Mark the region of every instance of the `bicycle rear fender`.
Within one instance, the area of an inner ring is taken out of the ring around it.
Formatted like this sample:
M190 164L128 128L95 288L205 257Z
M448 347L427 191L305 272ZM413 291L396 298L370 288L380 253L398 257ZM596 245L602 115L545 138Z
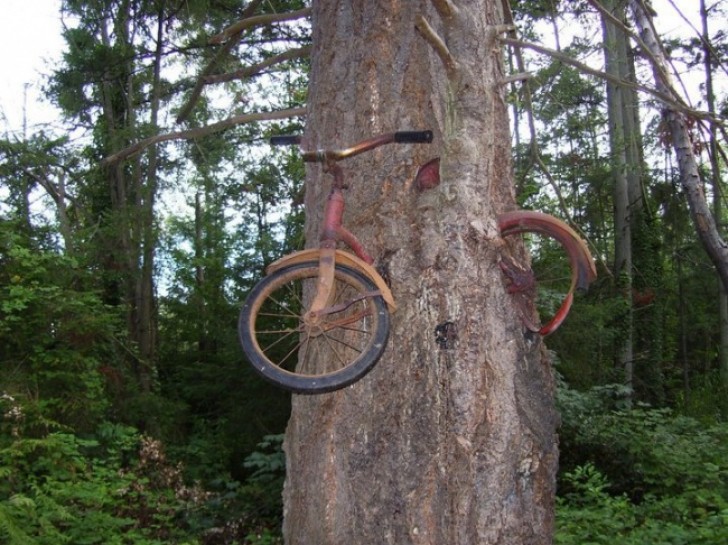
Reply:
M397 308L391 291L384 280L374 267L365 262L355 255L341 250L336 250L335 257L337 264L347 266L358 271L371 279L379 290L388 307L390 312L394 312ZM266 273L270 274L286 266L311 261L318 261L320 252L319 248L313 248L295 252L283 257L272 263L266 268Z

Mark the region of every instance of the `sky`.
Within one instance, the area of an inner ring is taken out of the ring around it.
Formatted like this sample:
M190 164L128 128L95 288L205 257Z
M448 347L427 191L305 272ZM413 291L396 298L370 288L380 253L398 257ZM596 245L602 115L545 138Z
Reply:
M50 72L50 67L61 59L61 54L63 49L62 30L59 11L61 0L0 0L0 135L9 132L22 136L23 122L23 111L27 111L28 133L40 125L53 124L59 115L51 106L45 105L42 93L42 74Z
M22 137L25 111L28 134L37 129L56 122L58 114L43 97L42 90L43 80L42 75L49 72L54 63L59 62L64 45L61 35L62 27L59 11L61 0L0 0L0 135L9 133ZM673 15L672 3L685 10L698 27L697 9L699 0L653 0L653 4L659 15L656 21L662 31L671 31L687 30L685 22Z

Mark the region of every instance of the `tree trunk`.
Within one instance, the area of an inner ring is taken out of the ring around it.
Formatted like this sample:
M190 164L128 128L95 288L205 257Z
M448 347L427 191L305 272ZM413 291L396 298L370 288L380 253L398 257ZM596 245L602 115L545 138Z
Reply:
M713 187L713 211L718 231L721 232L722 210L722 203L723 193L721 185L721 170L718 152L717 132L718 128L715 123L711 123L710 130L709 150L711 169L711 180ZM702 32L703 55L705 74L705 89L708 111L715 116L716 111L712 69L713 55L708 27L708 11L705 0L701 0L700 5ZM728 385L728 295L723 284L718 285L719 323L720 339L719 364L721 377L723 384Z
M609 81L607 85L608 109L610 124L610 141L615 177L615 273L618 279L618 285L627 303L623 344L619 353L620 365L625 371L625 383L632 388L638 383L637 399L656 405L664 403L664 383L662 369L662 313L658 305L654 303L654 294L662 278L661 258L659 254L659 245L644 197L645 173L639 114L639 97L634 89L617 85ZM623 23L617 26L609 17L603 17L605 62L607 73L622 81L636 82L634 58L630 50L629 40L623 29L626 24L626 0L610 0L604 4L615 20Z
M721 237L707 201L700 176L686 117L673 108L666 107L663 114L670 131L673 148L677 158L681 184L689 206L691 217L701 244L715 267L725 289L728 290L728 245ZM652 23L652 17L640 0L629 0L629 4L646 50L645 54L649 55L652 65L656 89L665 95L674 97L678 101L682 100L674 90L668 70L668 65Z
M632 250L630 182L628 159L628 148L627 143L630 136L627 129L625 89L611 81L606 82L612 174L614 182L614 225L615 239L614 272L618 289L622 292L626 302L622 333L619 339L622 343L616 352L617 365L624 370L624 383L632 390L634 372L632 282L633 267L632 262ZM627 39L617 26L607 18L602 19L603 30L605 65L606 72L620 80L626 72L626 57L622 55L623 48L620 43ZM605 2L605 6L617 20L623 20L624 9L621 0Z
M454 9L447 1L361 2L335 0L314 3L312 65L305 147L342 147L368 135L400 129L434 129L436 142L429 146L393 145L344 163L349 179L347 223L376 258L378 267L387 271L398 306L386 353L371 373L345 390L318 396L295 396L285 443L287 458L284 531L287 544L551 544L557 453L552 373L539 339L526 334L497 266L503 252L523 259L522 249L508 246L497 236L496 214L514 208L509 128L502 84L502 56L497 36L503 16L500 0L464 0ZM314 167L307 178L307 241L314 246L329 181ZM411 185L419 164L440 155L441 184L421 193ZM435 327L446 322L452 322L458 337L440 347L435 341ZM435 53L433 27L448 49Z

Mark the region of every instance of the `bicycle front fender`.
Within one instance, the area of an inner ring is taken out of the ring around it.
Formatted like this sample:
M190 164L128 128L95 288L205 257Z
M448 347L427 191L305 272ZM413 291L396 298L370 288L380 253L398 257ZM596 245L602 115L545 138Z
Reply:
M390 312L394 312L397 308L391 291L384 280L372 265L370 265L355 255L341 250L336 250L335 255L336 264L344 265L358 271L371 279L379 290L388 307ZM318 261L320 252L319 248L313 248L295 252L285 256L270 264L266 269L266 273L270 274L286 266L312 261Z

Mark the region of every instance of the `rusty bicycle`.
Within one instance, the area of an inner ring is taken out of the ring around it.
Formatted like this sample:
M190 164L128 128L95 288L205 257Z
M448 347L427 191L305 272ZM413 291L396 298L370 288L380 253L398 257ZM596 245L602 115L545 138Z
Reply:
M238 322L239 340L250 364L266 380L295 393L312 394L331 392L356 382L374 367L386 348L390 327L390 315L396 308L391 289L373 265L374 261L358 239L343 224L346 183L340 161L388 144L426 144L433 140L433 132L427 130L392 132L369 138L344 149L302 150L302 160L322 164L324 173L333 179L325 205L319 246L287 255L269 265L265 276L252 289L242 307ZM574 231L560 220L539 212L518 210L498 216L501 237L544 235L568 255L569 260L559 259L566 269L566 278L560 273L555 280L559 288L550 290L547 299L555 301L557 307L543 324L533 323L530 303L536 288L544 279L532 270L519 267L514 261L504 257L501 267L507 279L509 292L519 298L525 329L544 335L550 334L560 326L571 308L574 289L585 289L596 274L588 248ZM272 145L301 145L301 136L272 137ZM338 249L339 242L345 244L352 252ZM545 247L542 242L537 242L537 250Z
M391 143L430 143L433 136L431 131L400 131L369 138L346 149L303 151L303 161L322 163L324 172L334 178L324 209L323 225L318 248L299 251L284 257L268 266L267 275L253 288L241 310L238 330L242 347L254 369L266 379L286 389L300 393L322 393L341 388L356 381L369 371L379 359L386 347L390 326L389 313L396 308L389 286L373 266L374 261L354 234L343 226L345 180L340 161ZM272 145L299 145L300 136L280 136L271 138ZM337 242L344 242L354 253L337 249Z

